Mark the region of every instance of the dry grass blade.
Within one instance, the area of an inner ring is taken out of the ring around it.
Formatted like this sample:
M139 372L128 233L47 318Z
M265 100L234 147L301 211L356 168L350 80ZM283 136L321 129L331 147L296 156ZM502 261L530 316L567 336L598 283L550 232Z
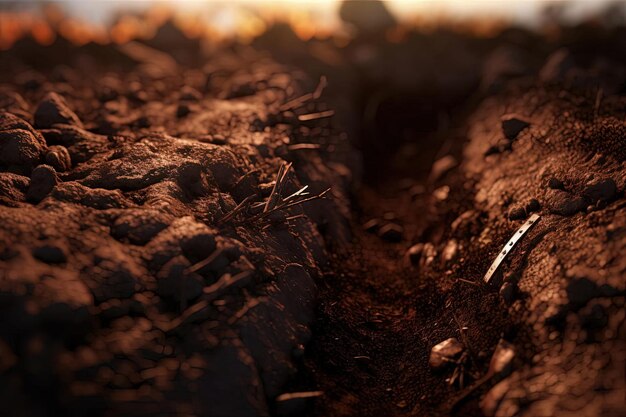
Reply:
M321 95L326 87L328 85L326 76L322 75L318 84L313 94L313 99L318 99Z
M326 110L328 111L324 111L315 113L306 114L298 116L298 120L301 121L309 121L333 116L335 114L334 110Z
M305 196L309 194L304 192L308 189L308 185L305 185L304 187L287 197L282 200L285 202L289 201L292 199L299 196Z
M261 303L265 298L253 298L248 300L244 306L232 316L228 320L228 324L232 325L238 321L242 318L252 309Z
M190 321L197 320L197 315L204 310L209 306L209 302L206 300L202 300L184 310L180 316L171 321L167 322L162 322L160 325L161 331L168 332Z
M221 248L216 250L213 253L205 259L191 266L184 271L187 274L193 273L198 271L212 262L224 251Z
M246 270L239 273L233 276L228 273L222 275L218 281L209 287L205 287L203 291L205 294L209 294L216 295L222 290L229 287L234 284L243 279L251 275L254 272L250 270Z
M263 212L267 212L274 208L278 202L280 202L282 191L285 185L285 181L287 174L291 167L292 163L281 165L278 172L276 181L269 196L264 208Z
M322 76L314 92L305 94L290 101L282 105L280 108L281 111L285 111L300 107L307 102L312 99L318 99L327 85L327 80L325 76Z
M305 392L286 393L279 395L276 399L277 402L287 401L295 399L301 399L318 397L323 395L325 391L309 391Z
M218 223L222 223L226 222L230 220L236 215L250 205L255 198L256 198L256 194L254 194L247 197L232 210L223 217Z
M287 149L291 151L300 150L311 150L320 149L321 145L317 144L307 143L302 143L298 144L289 145Z
M322 198L330 191L330 187L324 191L316 195L306 198L299 200L288 202L283 202L283 204L278 205L271 209L258 215L250 219L252 220L259 220L267 217L274 212L281 210L285 210L295 206L300 205L307 202Z

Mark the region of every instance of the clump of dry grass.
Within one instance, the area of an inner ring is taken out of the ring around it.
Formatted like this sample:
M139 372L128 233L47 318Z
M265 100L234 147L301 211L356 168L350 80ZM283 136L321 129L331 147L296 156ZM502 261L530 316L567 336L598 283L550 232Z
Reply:
M272 214L283 211L310 201L324 198L331 188L329 188L318 194L312 195L308 192L308 185L304 186L297 191L283 198L287 185L287 176L292 166L292 162L281 165L279 169L276 180L269 196L265 201L256 201L257 195L251 195L247 197L221 219L219 223L224 223L232 220L240 214L248 214L248 216L244 216L243 223L249 223L263 221L268 219ZM301 216L293 216L284 218L287 220L300 217Z

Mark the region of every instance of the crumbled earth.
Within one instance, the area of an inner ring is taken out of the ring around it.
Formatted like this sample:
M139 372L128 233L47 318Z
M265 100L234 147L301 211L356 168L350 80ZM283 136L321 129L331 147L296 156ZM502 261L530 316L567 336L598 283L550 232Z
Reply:
M60 40L47 49L21 39L1 62L0 120L0 402L14 415L146 415L475 416L624 415L626 388L626 262L621 255L626 248L624 119L626 62L612 45L626 45L624 30L587 32L573 28L547 37L513 28L489 39L448 32L408 33L403 40L389 42L378 32L393 24L383 15L371 25L346 8L341 15L363 33L345 48L315 40L304 42L279 24L254 41L254 48L270 50L274 58L239 44L203 52L196 41L160 35L174 29L167 25L150 41L119 46L72 46ZM331 187L331 195L261 217L288 162L283 198L307 185L312 197ZM509 253L489 284L482 277L508 240L533 213L541 218Z
M626 296L624 251L626 167L623 84L625 80L589 87L593 74L577 66L547 81L531 77L514 79L490 95L449 131L422 136L422 143L434 145L440 135L462 138L444 149L428 173L423 173L424 155L401 159L415 164L377 173L378 178L362 187L356 202L354 220L355 242L350 253L333 259L333 270L321 284L320 307L307 362L308 379L328 394L316 402L312 416L442 415L481 416L623 415L626 409ZM489 284L482 280L492 261L531 213L542 216L511 252ZM466 352L453 351L447 367L431 358L451 337L461 342ZM402 225L405 237L392 243L379 233L389 223Z
M137 62L128 69L92 73L60 66L47 73L14 69L17 79L6 80L1 94L0 133L0 323L1 376L0 403L8 415L200 415L223 416L268 415L269 404L296 370L292 359L309 339L316 289L315 282L326 259L321 229L328 230L337 242L348 240L346 186L350 171L320 148L342 140L324 119L299 123L298 115L318 108L280 110L284 104L316 87L302 75L250 51L223 53L203 69L176 68L154 73ZM307 185L312 196L332 186L333 198L307 202L260 219L250 206L234 211L244 201L265 202L272 190L279 167L288 161L294 164L284 180L283 198ZM313 149L295 145L315 145Z

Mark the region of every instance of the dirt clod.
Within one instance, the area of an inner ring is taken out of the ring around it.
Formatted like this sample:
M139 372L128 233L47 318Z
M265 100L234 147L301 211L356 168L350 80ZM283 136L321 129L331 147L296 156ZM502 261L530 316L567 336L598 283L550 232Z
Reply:
M50 92L44 97L35 110L34 119L34 126L39 129L51 128L56 124L64 124L73 125L81 128L83 127L82 123L78 117L69 107L65 100L58 94L54 92Z
M520 132L530 126L530 123L519 116L513 115L506 115L502 117L501 127L504 135L507 139L512 140L516 139Z
M60 181L54 168L48 165L39 165L32 171L30 183L26 196L27 200L33 203L37 203L44 199Z

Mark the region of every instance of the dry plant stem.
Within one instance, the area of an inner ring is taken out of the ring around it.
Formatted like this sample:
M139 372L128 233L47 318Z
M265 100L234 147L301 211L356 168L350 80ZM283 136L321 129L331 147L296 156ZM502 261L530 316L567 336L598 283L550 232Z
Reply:
M218 281L209 287L205 287L203 291L206 294L214 294L224 289L249 276L254 271L248 270L239 273L233 276L228 273L222 275Z
M280 200L281 196L281 193L285 183L284 181L288 172L292 165L292 163L288 163L280 167L278 172L276 181L268 199L262 212L267 212L275 206L275 202Z
M213 253L205 259L195 264L188 268L184 271L186 274L193 273L200 270L201 269L215 260L223 251L221 248L216 250Z
M274 212L281 210L285 210L292 207L314 200L323 198L330 190L330 188L319 194L309 197L302 200L294 201L290 203L283 205L277 206L270 210L259 214L249 219L249 221L253 221L260 220L265 218Z
M246 208L252 201L257 196L254 194L247 197L232 210L223 217L219 222L220 224L226 222L230 220L237 214Z
M327 80L325 76L322 76L314 92L305 94L290 101L282 105L280 108L281 111L285 111L300 107L307 102L313 99L318 99L321 95L327 84Z
M306 114L298 116L298 120L301 121L309 121L333 116L335 114L334 110L328 110L326 111L318 112L314 113Z

